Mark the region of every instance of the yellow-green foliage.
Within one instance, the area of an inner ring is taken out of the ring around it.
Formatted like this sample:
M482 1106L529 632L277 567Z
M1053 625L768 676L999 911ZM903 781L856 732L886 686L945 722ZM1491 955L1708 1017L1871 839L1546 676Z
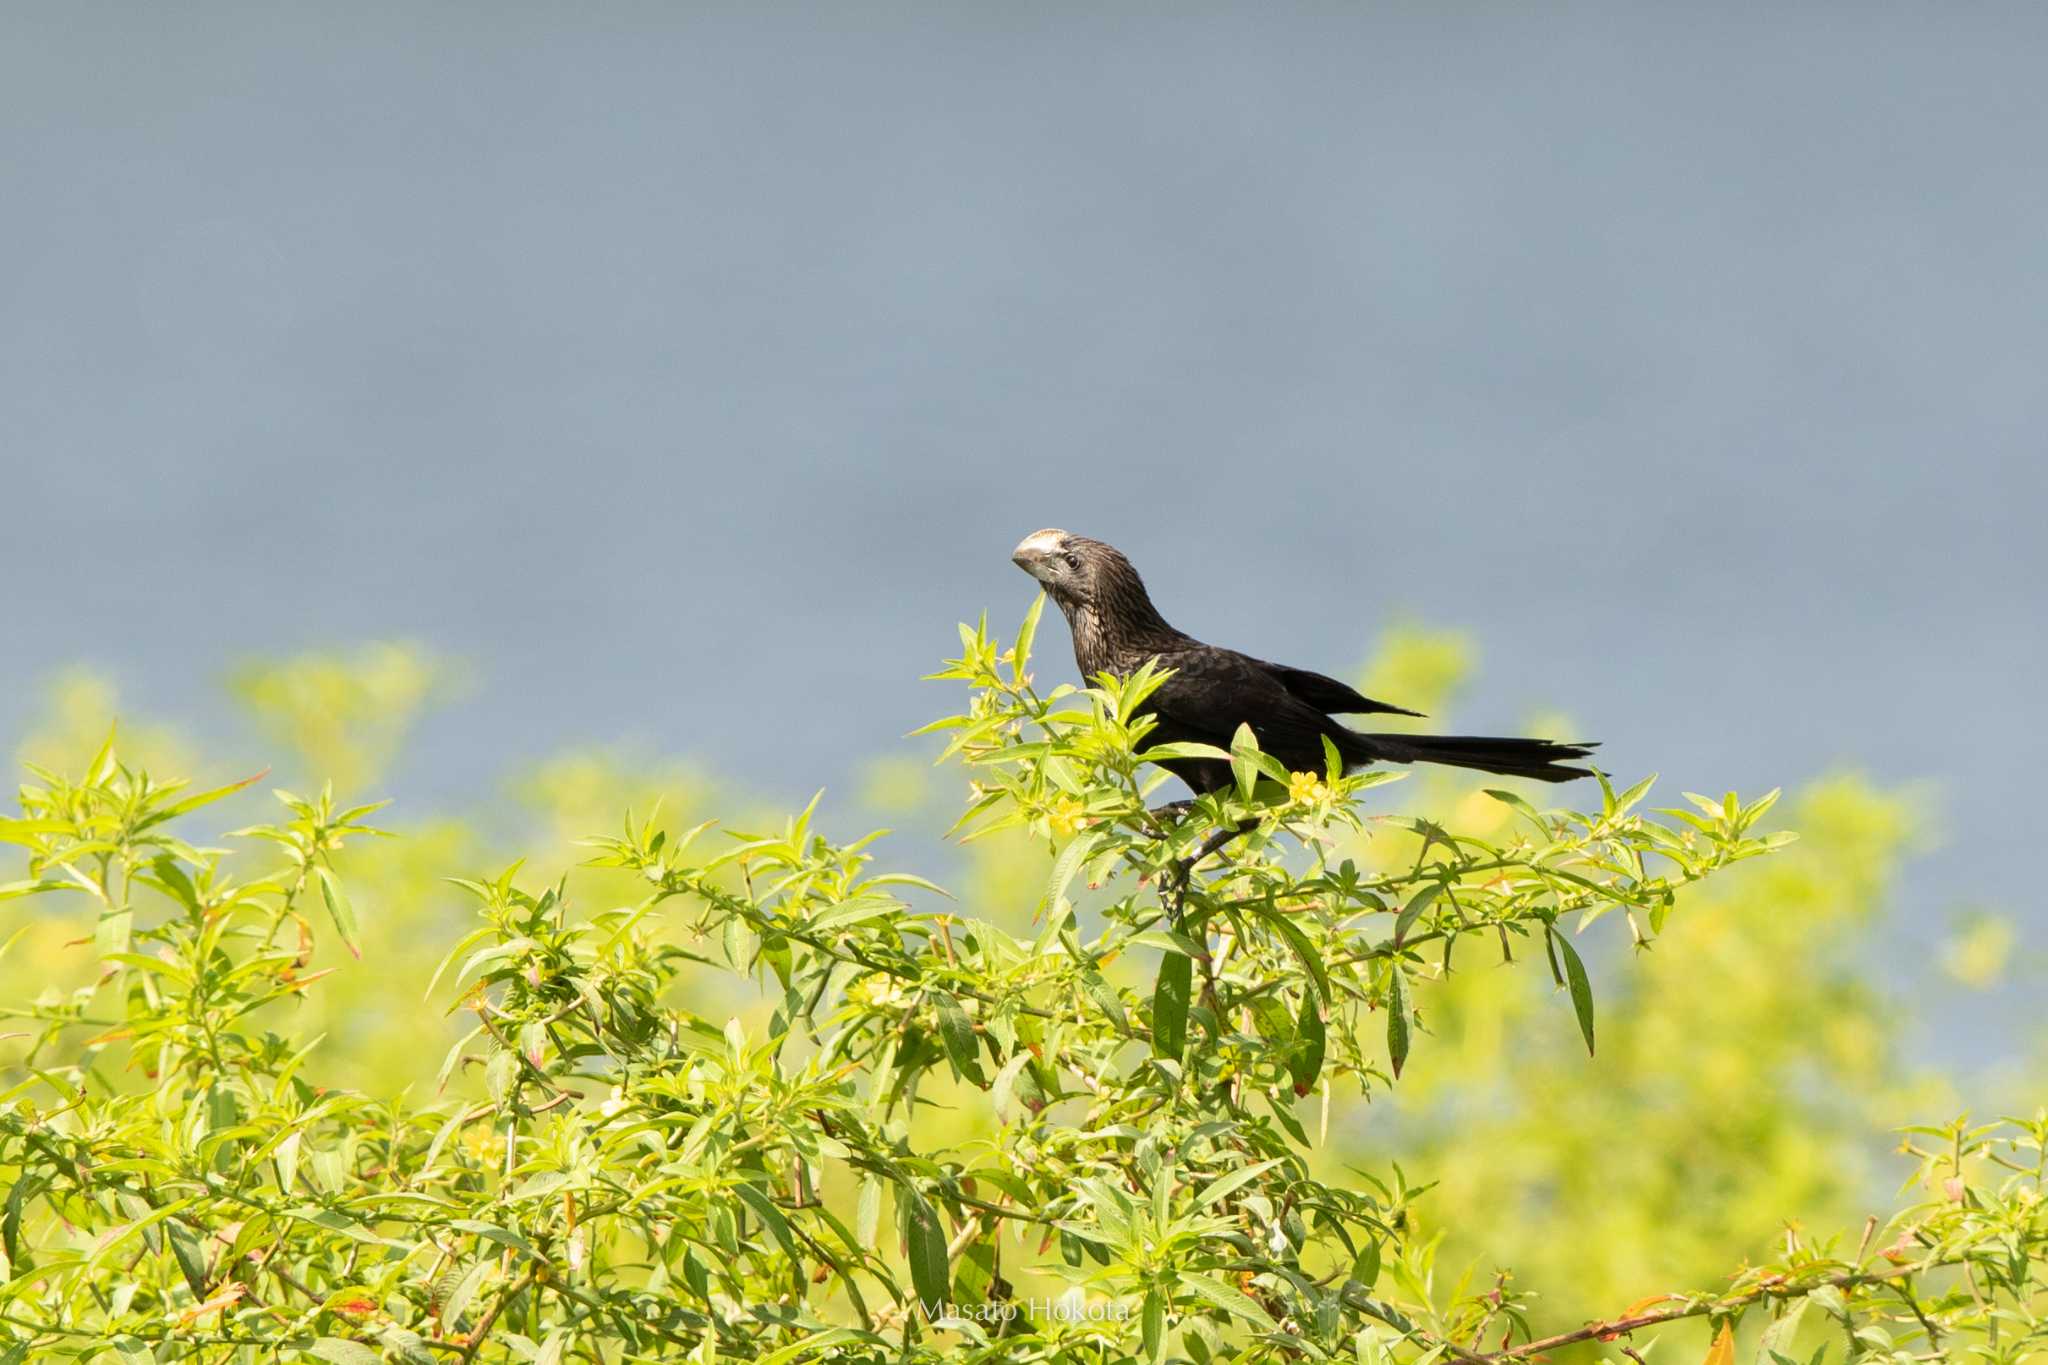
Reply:
M249 661L234 671L229 684L277 745L300 757L308 770L346 791L363 791L381 779L400 750L412 722L429 702L447 696L454 688L457 675L450 665L416 646L382 642L348 654L318 652L276 661Z
M1773 1254L1789 1221L1821 1233L1856 1227L1883 1185L1870 1162L1885 1133L1955 1099L1947 1088L1903 1069L1896 1006L1869 983L1866 944L1923 818L1911 799L1841 774L1795 795L1783 822L1801 833L1799 843L1696 890L1652 946L1633 952L1615 935L1594 955L1603 1019L1598 1057L1590 1061L1568 1047L1573 1028L1542 976L1502 969L1500 952L1466 957L1431 996L1423 1018L1431 1063L1388 1097L1348 1109L1337 1123L1356 1159L1397 1159L1436 1185L1417 1207L1422 1224L1446 1233L1441 1263L1490 1276L1511 1266L1519 1283L1542 1294L1546 1319L1569 1323L1675 1284L1710 1285L1743 1261ZM1494 839L1507 835L1515 815L1467 778L1429 778L1424 807L1451 811L1454 828ZM1393 639L1376 673L1405 677L1435 670L1446 700L1460 680L1441 665L1452 649L1412 634ZM1378 867L1411 856L1415 842L1382 840L1359 853Z
M1875 1136L1955 1097L1905 1067L1896 1011L1868 983L1861 954L1921 817L1909 799L1844 775L1787 801L1699 800L1653 815L1645 786L1588 793L1585 813L1538 808L1559 794L1453 778L1284 772L1244 734L1229 756L1240 782L1176 825L1146 812L1144 677L1085 691L1035 687L1025 655L968 628L944 678L968 688L968 709L939 726L971 779L951 902L914 877L877 876L868 842L825 839L814 814L702 824L736 799L687 766L580 750L511 778L512 802L412 819L317 792L323 770L364 783L390 770L421 707L446 693L447 666L395 645L244 667L235 686L280 751L286 806L200 764L215 792L162 781L195 763L175 734L135 724L102 748L111 690L70 674L23 757L38 765L0 839L28 852L22 878L0 867L0 904L19 932L0 970L0 1006L15 1017L0 1111L0 1365L42 1358L415 1360L726 1359L1056 1362L1517 1359L1599 1347L1596 1315L1685 1360L1738 1321L1759 1362L1828 1340L1851 1359L2027 1358L2041 1340L2043 1119L1915 1130L1907 1140L1915 1202L1870 1232ZM1440 725L1475 652L1464 639L1392 632L1367 687L1422 702ZM868 770L868 802L918 826L958 787L890 759ZM2011 929L1986 915L1945 948L1952 979L1983 984L2011 967ZM991 1322L936 1309L1010 1304L1070 1287L1130 1316ZM1185 872L1207 829L1251 829Z

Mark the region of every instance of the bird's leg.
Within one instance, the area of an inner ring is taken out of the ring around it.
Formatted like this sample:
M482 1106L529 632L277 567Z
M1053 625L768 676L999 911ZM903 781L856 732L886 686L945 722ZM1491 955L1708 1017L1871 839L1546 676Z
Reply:
M1258 820L1245 820L1236 825L1212 832L1195 853L1180 861L1176 865L1180 880L1185 883L1192 871L1193 867L1234 839L1257 828Z
M1213 831L1192 855L1175 861L1171 866L1175 888L1169 915L1170 922L1177 928L1180 924L1185 895L1190 883L1194 866L1232 840L1256 828L1257 820L1246 820L1236 825Z
M1191 883L1193 867L1233 839L1257 827L1257 820L1246 820L1234 826L1212 831L1192 855L1171 864L1175 885L1167 911L1168 924L1175 932L1182 928L1185 897ZM1214 964L1207 946L1207 934L1204 930L1201 954L1197 958L1203 973L1202 999L1208 1008L1220 1015Z

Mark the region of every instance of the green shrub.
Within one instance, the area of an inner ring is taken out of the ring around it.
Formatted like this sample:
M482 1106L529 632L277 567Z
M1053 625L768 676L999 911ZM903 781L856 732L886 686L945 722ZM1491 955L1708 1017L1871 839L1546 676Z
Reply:
M1850 1243L1789 1238L1782 1257L1710 1293L1661 1295L1592 1325L1540 1323L1513 1282L1448 1283L1412 1210L1428 1194L1397 1167L1363 1174L1330 1161L1324 1133L1332 1092L1383 1093L1430 1064L1430 1001L1457 963L1505 959L1549 978L1586 1049L1601 1035L1580 933L1598 921L1646 946L1691 909L1686 888L1788 840L1758 828L1774 797L1645 813L1645 781L1578 814L1491 792L1514 825L1481 838L1447 820L1369 813L1365 795L1394 775L1285 772L1243 732L1228 755L1239 782L1176 818L1153 811L1145 675L1039 694L1027 672L1036 608L1011 650L973 628L941 677L969 688L966 711L934 724L972 780L959 838L1022 833L1050 859L1031 923L954 904L924 878L877 870L871 837L840 845L819 834L811 808L769 832L675 831L648 814L591 843L593 873L536 887L514 869L460 880L479 916L424 986L473 1025L446 1056L432 1097L322 1089L316 1043L290 1028L320 933L358 942L357 915L334 860L377 812L283 794L279 822L236 831L237 853L186 842L195 815L236 788L194 794L123 766L110 742L75 780L36 768L0 838L27 850L27 876L0 896L67 895L92 914L98 980L6 1011L30 1036L0 1115L0 1359L1120 1361L1518 1359L1689 1318L1722 1333L1749 1314L1762 1362L1832 1338L1849 1359L2022 1358L2040 1346L2043 1120L1917 1130L1908 1142L1931 1198ZM619 904L583 899L624 879L639 889ZM1368 837L1412 854L1353 857Z

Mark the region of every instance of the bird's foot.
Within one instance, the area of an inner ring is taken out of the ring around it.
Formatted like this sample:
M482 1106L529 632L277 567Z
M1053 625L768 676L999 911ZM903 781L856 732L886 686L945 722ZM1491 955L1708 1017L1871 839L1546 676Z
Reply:
M1184 894L1195 866L1233 840L1257 827L1257 820L1248 820L1236 825L1214 830L1193 852L1171 864L1174 880Z
M1193 807L1195 803L1192 799L1182 799L1166 803L1158 807L1150 808L1148 813L1162 822L1170 824L1178 823Z

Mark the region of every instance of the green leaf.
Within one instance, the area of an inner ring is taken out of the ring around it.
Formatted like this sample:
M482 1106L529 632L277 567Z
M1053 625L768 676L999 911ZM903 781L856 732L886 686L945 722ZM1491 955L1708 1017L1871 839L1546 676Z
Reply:
M1030 607L1018 632L1013 649L1013 677L1020 682L1024 679L1034 639L1048 594L1041 591Z
M979 1087L986 1090L988 1083L979 1061L980 1045L972 1022L955 996L944 992L935 992L935 1003L941 1037L955 1073Z
M1202 759L1229 762L1232 756L1229 752L1213 745L1190 741L1175 741L1149 747L1135 753L1134 757L1140 761L1155 762L1176 759Z
M1323 1064L1326 1050L1326 1031L1314 993L1304 991L1299 1015L1295 1027L1295 1041L1288 1058L1289 1069L1297 1096L1306 1096L1313 1090Z
M1369 1291L1377 1281L1381 1268L1381 1249L1378 1240L1368 1237L1355 1258L1349 1274L1349 1279L1359 1284L1361 1288Z
M1153 998L1152 1025L1153 1055L1171 1060L1179 1060L1185 1048L1186 1026L1192 987L1192 961L1184 954L1168 953L1162 956Z
M272 1153L275 1173L280 1193L287 1195L291 1193L295 1184L302 1144L301 1132L295 1130L278 1141Z
M1551 832L1544 824L1540 812L1524 798L1512 792L1500 789L1487 788L1483 789L1485 795L1509 806L1528 820L1539 830L1547 835Z
M355 912L336 877L328 867L322 865L316 868L324 900L337 932L351 953L357 958L361 956L359 931Z
M992 1084L991 1091L993 1105L999 1121L1008 1122L1014 1116L1015 1104L1015 1083L1019 1074L1032 1060L1030 1052L1021 1046L1009 1058L999 1070Z
M1443 891L1443 883L1434 882L1425 886L1410 899L1397 919L1393 937L1393 946L1397 949L1404 943L1408 933L1416 921Z
M38 1189L38 1182L30 1175L24 1174L13 1182L5 1203L4 1214L0 1214L0 1250L4 1250L6 1259L19 1269L23 1250L20 1239L20 1226L25 1205Z
M800 1358L827 1359L825 1348L856 1341L878 1342L877 1338L849 1327L835 1327L799 1339L756 1359L754 1365L791 1365Z
M727 918L722 927L722 945L727 961L737 973L751 974L763 940L758 931L742 916L736 914ZM892 908L887 902L875 902L876 913L883 913Z
M1165 1295L1156 1287L1148 1290L1144 1298L1141 1316L1141 1335L1145 1359L1152 1365L1159 1365L1164 1359L1167 1339Z
M786 1217L767 1195L753 1185L743 1182L733 1187L735 1195L750 1208L768 1229L785 1256L793 1262L799 1261L801 1253Z
M1652 773L1615 798L1613 809L1614 814L1624 814L1637 803L1648 791L1658 778L1658 774ZM1768 799L1775 799L1775 790Z
M906 1212L908 1253L914 1290L927 1317L939 1314L950 1297L950 1278L946 1236L937 1212L925 1197L911 1185L903 1186L908 1202Z
M874 1247L878 1233L881 1208L882 1183L880 1177L869 1172L861 1180L857 1204L855 1223L856 1238L863 1247Z
M167 1237L185 1280L197 1301L206 1298L207 1272L206 1258L198 1234L182 1221L174 1218L168 1221L165 1226Z
M503 1226L473 1219L455 1219L446 1225L460 1231L469 1232L504 1247L518 1251L537 1261L542 1259L526 1239Z
M384 1349L392 1353L391 1359L413 1365L436 1365L437 1358L429 1350L422 1335L410 1329L394 1323L385 1326L378 1332L378 1338Z
M0 842L13 843L32 848L39 842L34 836L46 834L72 834L78 827L73 821L60 819L23 819L0 817Z
M1263 995L1255 995L1247 1004L1251 1010L1251 1022L1264 1041L1280 1052L1285 1052L1294 1045L1294 1018L1271 990Z
M1137 1210L1121 1189L1093 1178L1080 1178L1073 1181L1074 1189L1088 1200L1094 1211L1099 1231L1090 1235L1098 1240L1106 1236L1118 1248L1133 1247L1140 1237L1133 1222Z
M1247 801L1251 799L1259 774L1257 758L1259 751L1257 739L1248 723L1240 723L1233 736L1231 744L1231 765L1240 796Z
M199 908L197 893L193 883L174 858L166 854L152 860L151 869L165 890L189 910L196 912Z
M1121 999L1114 988L1092 967L1084 971L1082 979L1083 988L1115 1026L1119 1033L1127 1034L1131 1031L1128 1018Z
M496 1048L490 1055L485 1067L486 1090L494 1105L503 1106L511 1094L515 1083L519 1076L519 1064L516 1052L505 1048Z
M1210 1304L1254 1324L1263 1330L1276 1330L1276 1324L1258 1303L1236 1288L1216 1280L1187 1272L1180 1272L1177 1278L1183 1287Z
M1294 918L1280 911L1269 902L1251 901L1242 906L1271 926L1301 962L1313 983L1317 996L1327 1003L1331 997L1331 989L1326 967L1310 939Z
M368 1244L395 1245L358 1221L339 1211L310 1205L300 1205L284 1211L287 1216L343 1235ZM464 1227L473 1225L458 1221L449 1226Z
M1570 996L1579 1027L1590 1055L1594 1054L1594 1004L1587 976L1582 962L1566 936L1552 929L1550 934L1562 960Z
M1086 831L1073 838L1061 851L1055 860L1042 902L1048 914L1055 914L1059 902L1077 871L1100 840L1100 831Z
M1393 1075L1398 1080L1409 1053L1410 1041L1410 1024L1405 977L1397 963L1390 967L1387 1000L1388 1014L1387 1033L1388 1049Z
M149 823L154 823L183 815L241 791L265 777L269 771L267 767L258 773L234 783L187 797L173 804L153 813Z
M127 910L120 910L101 914L95 924L94 941L97 956L103 960L125 953L130 949L134 912Z
M309 1354L334 1365L380 1365L380 1356L378 1352L365 1344L344 1338L334 1337L321 1337L309 1349Z
M949 900L957 899L937 883L916 874L896 872L881 874L868 879L860 885L864 888L901 885L931 892Z
M1800 1298L1788 1305L1782 1315L1768 1325L1759 1336L1755 1358L1757 1365L1773 1365L1774 1360L1790 1355L1808 1303L1807 1298Z
M440 1311L440 1320L445 1327L453 1330L459 1323L462 1315L481 1287L485 1279L495 1268L495 1258L479 1258L455 1283Z
M1231 1193L1283 1162L1285 1157L1266 1160L1225 1174L1205 1187L1197 1196L1195 1201L1197 1208L1208 1208L1218 1203Z
M184 1198L156 1208L130 1222L102 1235L87 1262L88 1267L96 1266L104 1260L118 1247L136 1234L146 1232L172 1217L197 1200L196 1196Z
M118 731L118 723L111 723L107 737L86 772L81 785L88 787L97 787L106 781L112 774L117 764L114 747Z

